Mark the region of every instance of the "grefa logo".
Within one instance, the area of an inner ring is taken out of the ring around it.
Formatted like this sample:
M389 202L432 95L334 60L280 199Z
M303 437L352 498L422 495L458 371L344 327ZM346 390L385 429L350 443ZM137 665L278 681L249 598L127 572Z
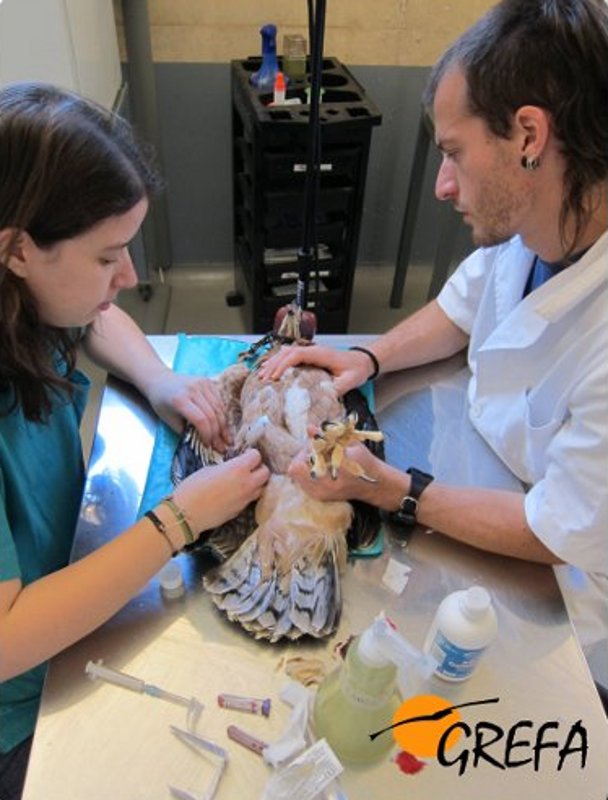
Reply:
M458 769L459 776L483 763L501 770L525 767L537 772L541 769L555 769L559 772L567 761L576 760L582 771L586 764L588 749L588 735L581 719L569 724L555 720L537 724L528 718L516 721L506 730L495 722L477 719L469 720L468 707L493 705L499 702L498 697L467 702L456 705L437 695L417 695L403 702L393 716L393 723L386 728L369 734L372 741L379 736L387 735L391 732L400 748L407 755L422 758L434 758L443 767ZM414 759L404 771L415 772L425 764Z

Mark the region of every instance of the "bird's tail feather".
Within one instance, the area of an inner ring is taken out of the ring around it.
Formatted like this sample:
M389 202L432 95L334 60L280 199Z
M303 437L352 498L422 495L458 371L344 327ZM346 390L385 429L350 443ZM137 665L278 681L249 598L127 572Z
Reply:
M282 638L297 639L304 635L320 638L330 635L338 625L341 609L341 598L339 570L339 555L336 548L329 547L320 559L315 555L303 554L286 570L282 570L276 562L265 576L259 544L258 529L230 559L205 576L204 585L217 608L257 638L267 639L274 642Z

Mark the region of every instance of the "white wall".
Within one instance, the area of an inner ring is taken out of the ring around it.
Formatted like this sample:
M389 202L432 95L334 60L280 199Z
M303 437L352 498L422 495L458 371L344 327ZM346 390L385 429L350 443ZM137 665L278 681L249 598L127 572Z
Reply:
M109 107L113 105L121 80L120 65L112 0L0 0L0 85L26 80L41 80L75 90Z

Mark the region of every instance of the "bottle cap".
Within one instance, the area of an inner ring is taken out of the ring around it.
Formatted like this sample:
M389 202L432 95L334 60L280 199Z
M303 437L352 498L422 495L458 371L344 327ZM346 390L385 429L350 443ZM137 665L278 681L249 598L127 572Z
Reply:
M391 662L381 651L376 638L373 626L371 626L364 631L359 640L357 652L362 661L369 666L376 667L384 667L391 663Z
M163 595L168 598L176 598L180 597L185 593L185 589L182 572L178 563L174 561L169 561L159 573L160 585Z
M472 618L477 618L482 616L491 605L491 598L489 593L484 587L478 586L473 586L466 590L463 596L463 609L468 616Z

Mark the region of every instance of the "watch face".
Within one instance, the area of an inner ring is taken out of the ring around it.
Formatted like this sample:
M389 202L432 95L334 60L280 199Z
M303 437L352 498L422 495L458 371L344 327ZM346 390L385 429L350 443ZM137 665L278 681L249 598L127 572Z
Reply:
M418 506L417 500L409 496L402 501L400 508L393 514L394 519L403 525L410 526L414 526L416 523L416 514Z
M411 476L411 480L409 493L401 502L400 508L393 515L394 519L404 525L411 527L417 524L418 499L424 490L434 479L432 475L410 467L406 472Z
M415 516L418 508L418 502L415 498L407 496L403 501L401 507L400 511L406 515L411 515Z

